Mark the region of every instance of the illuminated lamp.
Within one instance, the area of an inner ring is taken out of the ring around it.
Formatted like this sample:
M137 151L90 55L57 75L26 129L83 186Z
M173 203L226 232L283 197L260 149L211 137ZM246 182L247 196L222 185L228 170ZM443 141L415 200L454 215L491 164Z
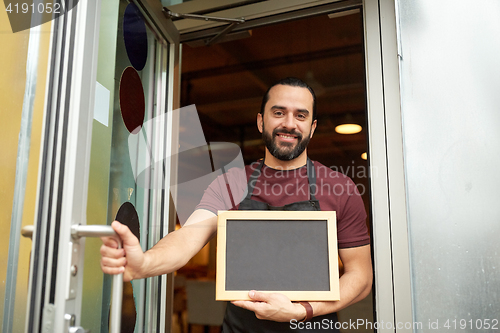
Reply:
M342 123L335 127L335 132L339 133L340 134L355 134L361 132L362 128L361 126L355 123L353 117L348 113L345 117Z

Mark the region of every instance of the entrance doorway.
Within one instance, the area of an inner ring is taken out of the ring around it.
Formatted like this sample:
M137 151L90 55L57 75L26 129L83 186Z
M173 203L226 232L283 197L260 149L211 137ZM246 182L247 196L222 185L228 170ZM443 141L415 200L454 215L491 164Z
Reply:
M390 131L391 125L400 129L399 110L397 65L383 57L382 46L395 58L394 10L389 2L363 2L365 30L360 12L342 12L339 16L323 14L276 25L253 27L248 37L197 49L169 30L172 26L152 0L138 0L140 12L147 13L145 34L149 47L147 64L139 72L147 100L147 120L176 108L178 41L184 42L182 97L182 105L196 104L207 141L228 141L240 144L246 163L261 157L264 150L254 124L262 94L269 84L285 76L298 76L310 83L318 94L319 126L308 152L312 158L353 178L363 196L368 211L373 211L373 233L377 241L376 256L377 316L378 321L408 322L412 314L405 282L404 239L406 235L404 212L391 210L398 200L404 200L404 191L389 195L389 185L405 184L391 173L391 184L387 181L389 154L398 150L398 131ZM143 224L143 248L148 248L165 234L167 221L175 221L169 209L169 191L143 191L135 187L128 157L127 128L119 107L118 90L124 70L134 65L124 47L122 25L129 2L125 0L87 2L55 22L59 33L55 34L47 93L46 128L42 138L42 147L39 177L48 180L36 191L36 181L27 182L40 205L35 219L33 279L27 284L19 271L17 286L25 292L16 294L15 327L24 327L25 311L28 318L27 331L67 331L68 326L80 325L87 329L106 332L109 313L109 277L103 278L98 263L98 241L87 241L85 263L94 266L76 270L83 297L67 297L72 252L67 250L72 237L72 226L81 223L110 223L123 202L134 203ZM137 283L129 292L123 304L136 311L138 326L128 325L134 330L154 331L163 329L169 309L171 278L160 277ZM364 128L359 134L337 135L335 127L344 118L350 118ZM209 273L213 266L213 247L209 247L192 263ZM164 131L172 138L178 129L171 118L153 129L162 143ZM367 135L370 134L371 168L380 171L369 180L368 164L358 156L367 149ZM368 97L370 132L366 128L365 81L369 81ZM372 303L368 298L366 311L351 317L370 320ZM95 118L95 101L105 102L102 115ZM19 261L28 261L30 246L27 252L19 254ZM79 251L79 267L84 266L83 251ZM169 179L170 175L159 175L164 169L150 176ZM170 140L164 150L177 146L175 140ZM351 7L361 6L361 1L347 1ZM368 183L375 194L368 200ZM269 5L272 1L256 1L261 5ZM3 224L12 226L9 215ZM17 231L9 242L21 237ZM39 75L39 81L46 81L45 75Z
M181 106L195 104L207 142L231 142L239 145L246 165L264 156L264 147L256 123L256 116L260 109L262 97L269 86L281 78L292 76L302 79L314 89L317 96L318 127L308 147L308 157L352 178L362 196L366 210L370 213L369 178L369 169L366 157L367 149L366 83L363 43L363 23L361 10L356 9L329 15L325 14L252 29L246 32L240 32L235 36L208 46L202 41L184 43L182 49ZM215 274L215 239L184 268L179 271L177 277L181 279L211 279ZM373 298L370 294L366 299L339 313L339 322L361 319L373 323ZM347 123L359 125L361 130L353 134L339 134L335 127ZM172 332L179 332L184 323L179 324L180 316L173 320ZM181 284L175 297L179 299L184 291ZM368 329L359 330L355 332L374 332ZM371 216L366 221L371 230ZM349 332L348 328L341 332Z

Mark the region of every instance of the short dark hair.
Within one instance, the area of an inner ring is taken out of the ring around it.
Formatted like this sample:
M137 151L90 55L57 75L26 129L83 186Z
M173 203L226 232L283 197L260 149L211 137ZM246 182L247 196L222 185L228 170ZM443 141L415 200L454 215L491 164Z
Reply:
M317 119L316 104L316 96L313 90L307 83L302 80L295 77L288 77L278 81L269 87L265 93L263 97L261 107L260 114L262 115L264 114L265 106L269 98L269 92L274 86L279 85L285 85L295 87L299 87L308 89L311 94L313 98L313 121Z

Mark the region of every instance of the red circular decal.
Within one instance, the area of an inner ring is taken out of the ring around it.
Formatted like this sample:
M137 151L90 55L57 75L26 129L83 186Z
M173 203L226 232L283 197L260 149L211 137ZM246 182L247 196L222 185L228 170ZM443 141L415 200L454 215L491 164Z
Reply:
M127 67L123 72L120 81L119 95L122 118L128 131L131 133L135 134L139 132L143 124L145 113L145 100L143 86L139 75L133 67Z

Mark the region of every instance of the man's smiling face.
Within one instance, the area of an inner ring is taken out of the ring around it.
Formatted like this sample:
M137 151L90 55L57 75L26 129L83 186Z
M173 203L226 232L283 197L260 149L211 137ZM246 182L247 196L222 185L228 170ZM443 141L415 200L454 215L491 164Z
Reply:
M313 97L307 88L297 87L285 85L275 85L269 92L269 98L265 106L264 115L258 114L258 127L267 149L272 156L282 161L289 161L294 159L303 154L313 134L316 127L316 120L313 121Z

